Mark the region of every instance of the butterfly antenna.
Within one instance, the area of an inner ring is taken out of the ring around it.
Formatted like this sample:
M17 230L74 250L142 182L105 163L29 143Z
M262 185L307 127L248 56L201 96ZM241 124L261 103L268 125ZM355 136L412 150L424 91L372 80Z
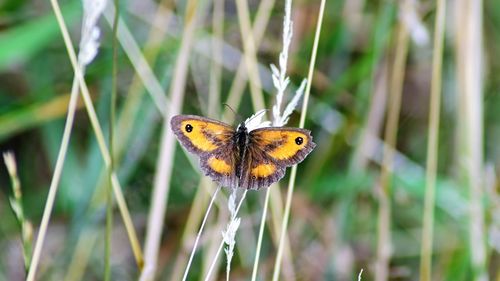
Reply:
M225 103L223 103L223 105L230 109L238 120L243 120L242 116L235 112L231 106Z

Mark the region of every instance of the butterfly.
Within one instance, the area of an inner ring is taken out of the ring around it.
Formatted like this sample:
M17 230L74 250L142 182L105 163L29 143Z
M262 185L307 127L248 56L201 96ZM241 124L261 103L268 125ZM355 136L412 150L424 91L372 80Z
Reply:
M177 115L171 118L171 128L179 141L188 151L199 156L201 170L214 181L222 186L249 189L260 189L268 186L284 177L286 168L301 162L313 150L316 145L312 140L311 132L305 129L281 127L267 127L249 130L244 122L240 123L236 129L229 125L219 121L195 115Z

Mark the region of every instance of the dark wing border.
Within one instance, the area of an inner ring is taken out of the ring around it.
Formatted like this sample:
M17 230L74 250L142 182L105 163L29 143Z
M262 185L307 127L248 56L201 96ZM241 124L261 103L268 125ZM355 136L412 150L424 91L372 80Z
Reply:
M189 138L185 136L179 128L180 124L185 120L192 120L192 119L203 122L212 123L228 128L228 135L231 135L235 133L234 128L228 124L222 122L214 119L199 116L195 115L176 115L171 118L170 125L172 130L178 139L186 149L190 152L201 156L201 155L209 153L214 153L212 152L207 152L199 149L194 146Z
M313 142L313 138L310 130L298 128L288 127L266 127L257 129L249 132L250 138L255 138L255 134L265 131L274 131L272 132L281 131L293 131L302 133L308 136L310 141L292 157L288 159L276 159L269 155L266 151L266 149L263 149L269 159L271 159L276 163L282 166L288 167L299 163L304 160L309 153L316 147L316 143Z

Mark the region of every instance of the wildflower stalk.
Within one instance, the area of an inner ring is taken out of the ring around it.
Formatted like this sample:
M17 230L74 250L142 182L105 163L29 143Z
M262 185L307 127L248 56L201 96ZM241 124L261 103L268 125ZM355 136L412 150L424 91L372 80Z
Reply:
M20 226L21 230L21 238L23 250L23 257L25 270L27 271L30 263L31 253L32 247L33 229L32 225L30 221L26 219L22 202L22 193L20 183L17 172L17 168L14 154L12 152L8 152L3 154L3 158L8 171L11 182L13 193L13 197L10 197L9 200L11 208Z
M273 275L273 281L277 281L278 280L281 268L281 262L283 255L284 246L285 242L285 238L290 212L297 170L297 165L294 165L291 170L291 173L288 188L284 214L282 224L277 256L276 257ZM300 119L299 127L303 128L305 124L305 119L307 115L308 102L311 88L311 83L314 70L317 53L317 51L322 24L326 0L322 0L320 6L319 14L317 22L311 57L311 62L310 60L308 75L304 97Z
M206 281L210 280L210 277L214 269L219 255L223 248L225 242L223 238L220 243L216 255L215 255L204 280ZM245 198L248 191L246 188L243 193L235 211L234 214L237 215Z
M305 81L304 81L292 100L288 105L283 113L281 111L281 106L283 102L284 93L291 79L287 75L286 71L287 69L288 53L293 33L293 28L291 18L291 0L290 0L285 3L285 11L283 23L283 45L282 50L279 56L279 68L272 64L270 65L272 72L272 76L273 84L277 91L275 104L272 109L273 120L272 125L276 127L284 126L287 123L289 116L295 108L303 92ZM252 273L252 280L256 279L260 257L260 253L262 245L264 227L269 205L270 192L273 187L271 186L266 191L265 199L259 232L256 255L254 261Z
M237 188L233 188L230 196L228 200L228 208L230 212L231 216L230 217L230 221L227 226L226 231L222 231L223 240L227 247L225 251L227 259L226 270L226 280L229 281L230 271L231 267L231 263L234 252L235 240L236 233L239 227L241 220L240 218L236 217L236 206Z

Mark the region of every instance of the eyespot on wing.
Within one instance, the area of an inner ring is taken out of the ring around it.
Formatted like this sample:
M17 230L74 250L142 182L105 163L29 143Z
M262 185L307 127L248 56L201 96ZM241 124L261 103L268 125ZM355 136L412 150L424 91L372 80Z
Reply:
M193 153L207 153L212 152L220 147L229 141L231 136L234 132L233 128L228 125L213 119L192 115L178 115L171 118L171 128L183 146Z
M251 132L255 145L264 150L269 157L278 162L282 162L288 166L295 164L303 160L312 150L316 145L312 140L312 136L310 135L310 131L304 129L294 128L289 128L271 127L269 128L264 128L255 130Z

